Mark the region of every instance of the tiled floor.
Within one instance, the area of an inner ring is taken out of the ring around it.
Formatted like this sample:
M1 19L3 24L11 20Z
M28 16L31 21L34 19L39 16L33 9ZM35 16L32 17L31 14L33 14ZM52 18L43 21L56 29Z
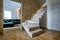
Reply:
M45 33L41 34L38 36L32 38L28 36L28 34L26 32L22 31L19 29L8 29L10 30L6 29L8 30L4 30L4 34L0 39L1 40L60 40L60 32L55 31L51 31L47 30L46 31Z

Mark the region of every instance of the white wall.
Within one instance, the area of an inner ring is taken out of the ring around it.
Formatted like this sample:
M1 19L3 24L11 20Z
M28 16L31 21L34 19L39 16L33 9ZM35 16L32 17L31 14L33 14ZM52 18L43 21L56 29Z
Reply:
M50 29L60 31L60 0L47 0L47 28Z

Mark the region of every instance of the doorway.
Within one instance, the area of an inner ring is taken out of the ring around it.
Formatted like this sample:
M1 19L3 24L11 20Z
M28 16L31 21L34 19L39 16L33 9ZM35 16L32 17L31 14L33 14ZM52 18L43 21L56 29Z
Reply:
M22 15L22 10L21 12L22 8L22 3L15 2L10 0L3 0L3 28L16 28L20 27L21 23Z

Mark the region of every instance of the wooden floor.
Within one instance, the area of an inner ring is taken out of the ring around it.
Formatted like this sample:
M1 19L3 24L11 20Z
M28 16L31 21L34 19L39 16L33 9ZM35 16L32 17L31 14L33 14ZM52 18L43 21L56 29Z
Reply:
M43 33L37 36L32 38L28 36L28 34L24 31L23 31L18 28L19 29L6 29L2 32L5 32L2 34L4 34L1 38L0 36L0 40L60 40L60 32L55 31L47 30Z

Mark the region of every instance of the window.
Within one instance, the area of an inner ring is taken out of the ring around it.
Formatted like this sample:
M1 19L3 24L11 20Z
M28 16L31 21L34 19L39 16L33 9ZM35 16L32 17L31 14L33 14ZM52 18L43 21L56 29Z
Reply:
M3 19L11 19L12 16L11 13L12 15L11 11L4 11L3 14L4 12L3 16L4 14Z

